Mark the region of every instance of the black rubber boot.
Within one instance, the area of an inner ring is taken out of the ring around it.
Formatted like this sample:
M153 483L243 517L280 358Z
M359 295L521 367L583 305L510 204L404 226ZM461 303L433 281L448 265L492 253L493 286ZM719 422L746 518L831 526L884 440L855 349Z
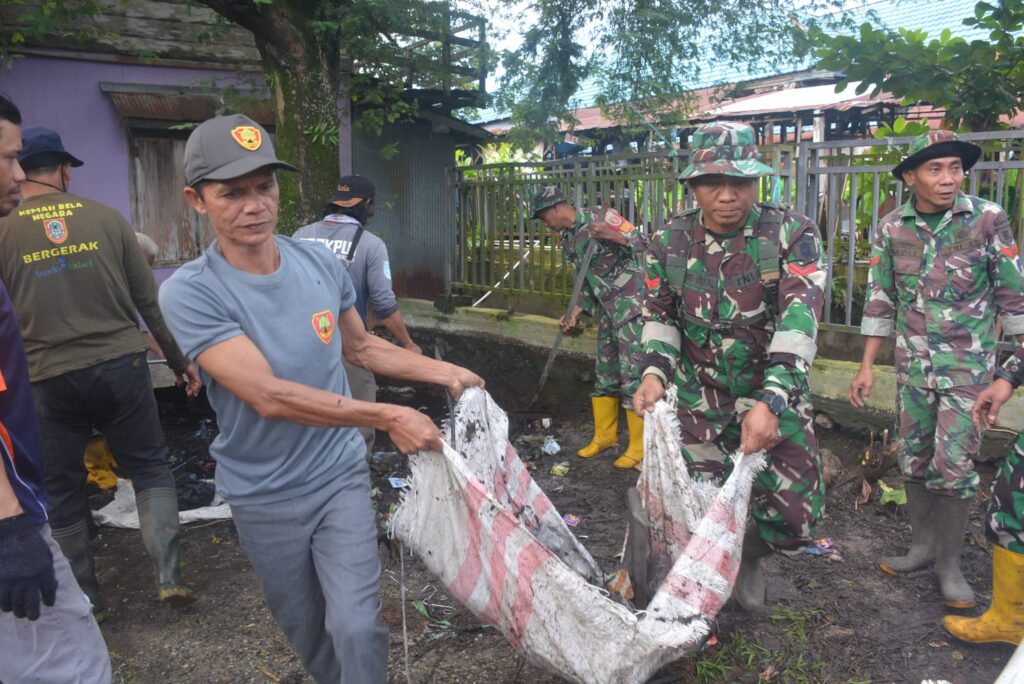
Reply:
M895 575L920 570L928 566L935 557L935 537L931 515L933 498L927 491L922 483L907 481L905 485L908 515L911 526L911 544L906 554L902 556L883 557L878 566L885 572Z
M749 612L762 610L766 603L766 584L761 560L772 553L772 549L761 539L755 524L748 523L743 541L740 567L732 594L743 609Z
M68 561L73 574L83 593L87 596L93 607L92 612L98 623L105 619L105 608L99 597L98 581L95 572L95 561L89 545L90 538L87 524L84 519L66 528L51 528L51 535Z
M931 517L935 532L935 564L934 569L946 606L958 609L975 607L975 597L960 568L960 558L972 500L948 496L943 496L929 493L933 500Z
M194 602L199 599L183 582L180 572L179 526L177 493L174 488L159 487L147 489L137 493L136 500L140 523L140 530L145 548L157 567L160 600L174 607L180 607Z

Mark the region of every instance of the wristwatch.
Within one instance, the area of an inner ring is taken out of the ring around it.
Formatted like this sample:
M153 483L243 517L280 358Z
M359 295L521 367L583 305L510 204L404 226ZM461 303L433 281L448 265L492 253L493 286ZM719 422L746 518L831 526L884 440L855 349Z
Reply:
M782 415L788 407L788 403L785 398L774 392L766 391L760 396L759 400L767 405L772 413L777 417Z

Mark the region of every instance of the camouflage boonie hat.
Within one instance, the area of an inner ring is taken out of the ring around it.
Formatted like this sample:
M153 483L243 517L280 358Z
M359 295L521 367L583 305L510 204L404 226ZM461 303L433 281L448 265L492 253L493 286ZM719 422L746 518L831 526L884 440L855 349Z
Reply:
M737 177L754 178L774 173L773 169L760 161L753 129L747 124L727 122L713 122L699 127L693 134L690 162L680 175L678 180L686 180L705 175L725 175Z
M961 140L956 132L941 129L929 131L918 136L911 142L907 156L891 171L898 180L903 180L902 174L917 167L927 161L934 159L946 157L959 157L962 162L963 170L968 171L973 167L980 157L982 151L980 147L972 143Z
M568 200L557 186L553 185L541 187L534 196L532 202L533 218L539 218L539 214L546 209L562 203L568 202Z

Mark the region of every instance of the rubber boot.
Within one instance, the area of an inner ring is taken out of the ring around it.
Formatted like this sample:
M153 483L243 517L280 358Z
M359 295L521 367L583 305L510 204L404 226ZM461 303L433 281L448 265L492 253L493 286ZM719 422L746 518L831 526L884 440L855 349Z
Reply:
M591 458L605 449L618 444L618 429L619 401L618 397L600 396L591 398L595 429L593 438L589 444L578 451L577 455L582 458Z
M140 523L140 530L145 548L150 556L157 563L159 595L161 601L173 607L180 607L194 602L199 599L184 583L181 578L179 564L180 555L177 493L174 488L160 487L147 489L137 493L136 500Z
M902 556L883 557L879 563L879 567L888 574L896 575L920 570L928 566L935 557L934 531L932 526L931 513L933 497L930 496L922 483L907 481L905 485L908 515L911 526L911 544L906 554Z
M993 581L992 602L988 610L980 616L973 618L949 615L944 617L943 625L948 632L958 639L972 643L1004 643L1016 646L1024 640L1024 554L1019 554L998 546L993 546Z
M73 574L81 590L88 598L92 606L92 612L97 622L101 622L106 618L105 607L99 597L98 581L95 572L95 561L89 545L89 535L86 521L83 520L68 527L51 529L51 535L68 561Z
M644 454L643 448L644 446L643 439L644 425L643 418L631 410L627 409L626 413L629 436L629 444L627 450L613 462L613 467L620 469L629 469L634 468L642 462Z
M971 504L973 500L939 495L929 492L929 496L933 499L931 515L935 541L935 560L934 571L939 583L946 607L959 609L970 608L975 605L974 594L964 577L960 567L960 558Z
M742 546L740 567L732 594L743 609L749 612L759 611L765 607L766 601L766 584L761 560L772 553L772 549L762 540L755 524L748 523L744 537Z

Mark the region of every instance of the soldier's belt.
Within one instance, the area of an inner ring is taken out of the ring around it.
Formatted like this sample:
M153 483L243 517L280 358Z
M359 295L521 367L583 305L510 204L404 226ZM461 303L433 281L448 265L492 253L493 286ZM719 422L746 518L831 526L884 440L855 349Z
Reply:
M763 311L753 317L724 322L722 321L712 322L684 311L683 316L685 321L701 327L707 328L714 332L728 332L736 328L745 327L749 327L770 317L770 312Z

